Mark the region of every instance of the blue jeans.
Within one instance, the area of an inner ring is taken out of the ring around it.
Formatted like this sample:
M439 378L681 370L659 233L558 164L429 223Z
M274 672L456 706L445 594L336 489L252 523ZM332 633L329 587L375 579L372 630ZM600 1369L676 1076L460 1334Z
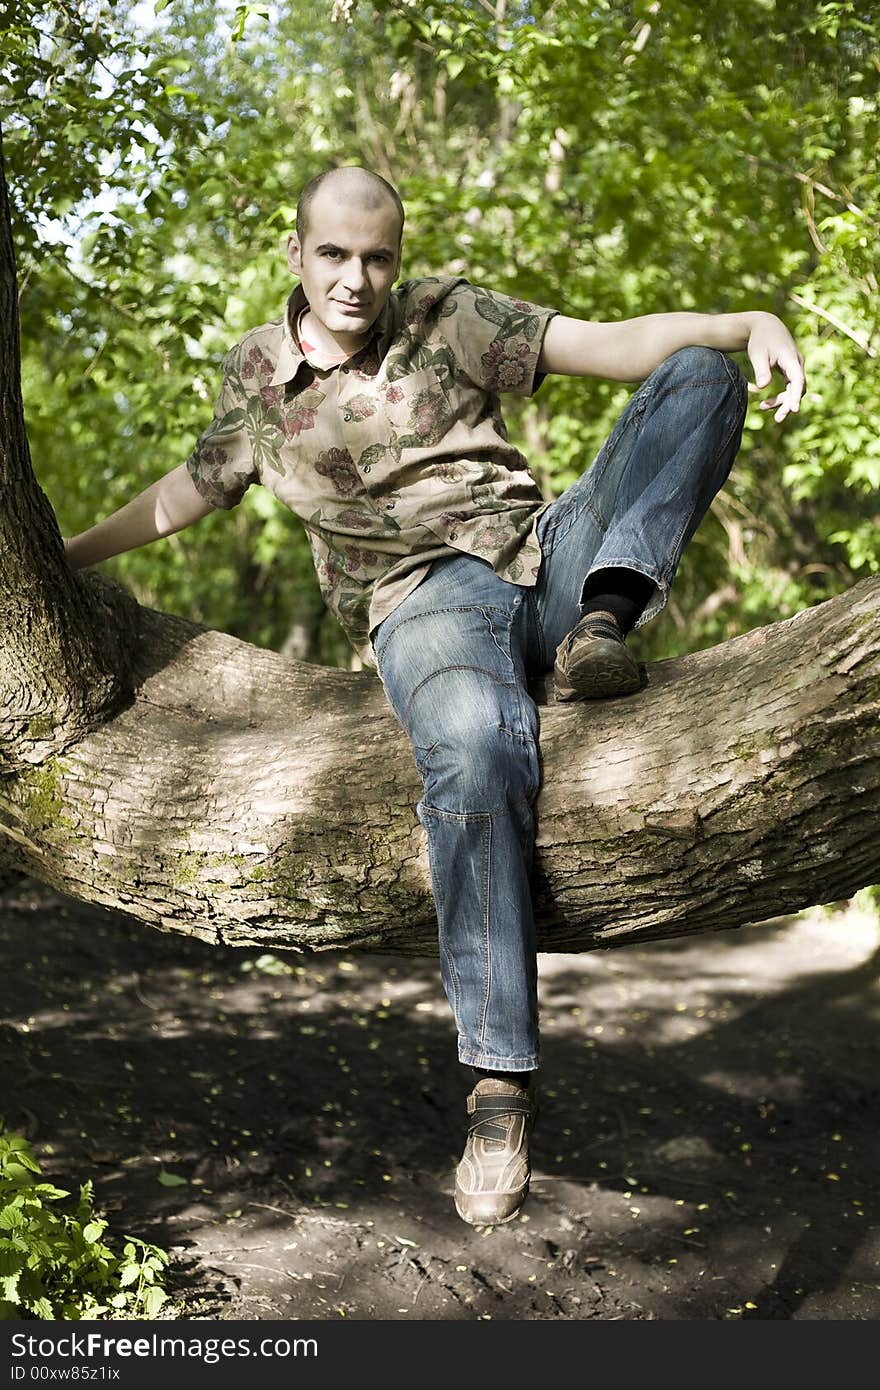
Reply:
M460 1062L488 1069L523 1072L539 1067L536 946L530 887L534 842L534 803L540 784L537 710L527 690L527 679L553 666L556 647L578 620L585 579L604 568L627 568L646 576L655 586L639 625L662 610L683 550L731 469L739 445L746 407L746 383L736 364L716 350L692 347L669 356L635 392L591 467L538 517L537 532L544 558L534 588L501 580L487 562L463 552L434 563L422 583L370 634L388 701L412 743L424 793L415 810L426 832L438 928L442 982L456 1021Z

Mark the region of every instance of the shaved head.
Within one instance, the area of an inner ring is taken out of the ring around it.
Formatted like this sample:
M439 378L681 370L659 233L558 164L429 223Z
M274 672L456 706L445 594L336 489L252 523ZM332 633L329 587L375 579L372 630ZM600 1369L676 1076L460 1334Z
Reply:
M401 238L403 229L404 209L400 197L392 185L379 175L358 166L344 166L323 172L311 180L303 189L299 198L296 214L296 232L300 245L304 243L309 227L310 208L319 192L322 198L341 204L358 207L367 211L375 211L387 205L393 206L399 218Z

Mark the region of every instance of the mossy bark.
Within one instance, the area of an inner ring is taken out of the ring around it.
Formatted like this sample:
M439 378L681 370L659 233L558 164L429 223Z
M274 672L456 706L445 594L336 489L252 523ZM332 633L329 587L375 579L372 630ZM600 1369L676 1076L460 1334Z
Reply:
M409 746L374 675L303 665L169 616L137 609L131 704L55 758L0 782L0 853L7 862L81 899L124 910L148 924L210 940L275 949L371 948L420 953L435 952L436 926L423 832L413 809L421 790ZM655 664L644 692L621 700L540 707L544 781L539 799L535 897L541 950L587 949L728 928L843 897L880 879L880 578L802 614L690 657Z

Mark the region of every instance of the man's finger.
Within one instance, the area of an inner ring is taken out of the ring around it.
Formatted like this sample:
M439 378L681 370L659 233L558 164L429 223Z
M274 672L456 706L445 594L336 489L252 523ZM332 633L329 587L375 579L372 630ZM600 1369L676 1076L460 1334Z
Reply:
M805 379L802 361L797 360L793 362L787 361L780 365L788 381L788 392L799 400L804 391Z
M753 369L756 387L763 388L771 381L771 367L768 348L756 345L750 345L748 355Z

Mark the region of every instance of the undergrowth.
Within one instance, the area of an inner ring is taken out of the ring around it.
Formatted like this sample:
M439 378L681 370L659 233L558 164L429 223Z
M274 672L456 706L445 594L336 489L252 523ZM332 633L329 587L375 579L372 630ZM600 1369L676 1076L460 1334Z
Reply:
M124 1236L121 1254L113 1250L107 1221L94 1213L92 1180L80 1185L78 1198L44 1179L31 1146L23 1137L7 1130L0 1118L0 1319L58 1320L105 1319L155 1319L169 1297L163 1286L169 1256L156 1246L132 1236Z

